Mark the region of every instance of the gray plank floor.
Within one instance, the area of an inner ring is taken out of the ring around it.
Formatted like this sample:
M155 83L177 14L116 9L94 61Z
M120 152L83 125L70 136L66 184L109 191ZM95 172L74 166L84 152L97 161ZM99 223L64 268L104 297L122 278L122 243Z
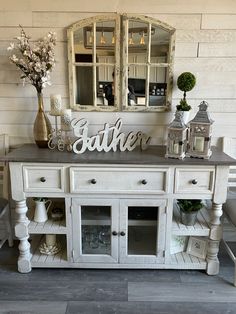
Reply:
M95 314L113 314L117 313L132 314L159 314L181 313L188 314L212 313L216 314L231 313L236 313L236 289L232 284L234 269L233 264L221 247L220 254L221 265L220 272L217 276L208 276L204 271L168 270L107 270L65 269L34 269L30 274L21 274L16 271L17 247L16 243L14 248L8 248L6 244L0 251L0 314ZM236 250L236 242L234 246Z

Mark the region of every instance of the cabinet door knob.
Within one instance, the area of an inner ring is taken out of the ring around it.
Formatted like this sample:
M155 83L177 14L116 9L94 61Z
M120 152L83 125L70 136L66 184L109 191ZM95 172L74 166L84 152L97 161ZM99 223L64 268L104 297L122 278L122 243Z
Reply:
M91 184L96 184L97 183L96 179L91 179L90 183L91 181Z
M41 177L40 180L42 182L46 182L46 178L45 177Z
M190 182L194 185L195 185L199 182L195 179L194 179Z
M123 231L121 231L120 234L121 236L125 236L125 232Z
M148 184L146 183L148 182L144 179L140 182L144 185Z
M113 231L112 234L113 236L117 236L118 235L117 231Z

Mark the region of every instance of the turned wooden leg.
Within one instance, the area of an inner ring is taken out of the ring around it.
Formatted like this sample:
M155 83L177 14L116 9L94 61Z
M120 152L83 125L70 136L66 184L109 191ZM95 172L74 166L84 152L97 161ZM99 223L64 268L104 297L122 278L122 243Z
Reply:
M26 205L26 200L21 200L23 201L16 201L16 208L15 210L17 215L16 219L15 232L16 237L20 240L20 243L18 247L19 249L18 267L18 271L22 273L27 273L31 271L31 261L30 244L28 241L29 236L28 231L28 227L29 221L26 215L28 209Z
M219 270L219 262L218 258L219 246L220 241L222 237L222 228L220 218L222 215L222 204L220 204L212 203L211 222L211 227L208 245L207 256L207 272L209 275L213 275L218 274Z

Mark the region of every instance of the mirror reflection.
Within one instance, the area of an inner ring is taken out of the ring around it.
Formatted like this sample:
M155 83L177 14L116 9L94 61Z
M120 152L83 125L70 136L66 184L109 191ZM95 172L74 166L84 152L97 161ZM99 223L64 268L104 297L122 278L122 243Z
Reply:
M114 70L115 64L115 21L105 21L103 22L97 22L96 24L92 24L74 31L74 50L75 72L75 95L74 95L76 104L82 106L114 106L116 97L115 96L115 90L114 86L115 74Z
M127 67L128 79L128 90L131 91L132 89L135 96L135 103L130 102L128 97L127 105L129 106L133 105L140 106L165 106L166 102L167 85L168 75L168 60L170 37L170 33L163 29L154 25L134 20L129 20L128 33L128 63Z
M106 19L97 17L89 19L87 24L84 20L73 25L68 31L70 59L69 65L70 83L70 100L74 109L102 111L100 110L111 111L118 110L122 107L125 110L145 111L152 110L166 110L167 103L170 99L171 63L172 57L170 54L175 50L171 46L173 43L172 36L174 31L171 27L167 28L157 23L153 23L153 19L143 18L130 18L126 15L115 15Z

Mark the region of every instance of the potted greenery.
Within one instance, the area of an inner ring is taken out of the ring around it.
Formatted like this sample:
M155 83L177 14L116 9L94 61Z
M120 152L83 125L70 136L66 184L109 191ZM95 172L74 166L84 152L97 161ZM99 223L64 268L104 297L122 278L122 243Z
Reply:
M191 199L180 199L176 201L179 207L181 216L181 223L185 224L186 225L191 226L195 224L197 218L197 214L199 211L203 206L202 202L201 200Z
M189 111L191 110L191 106L187 103L186 96L186 92L191 91L194 87L196 83L196 79L194 75L190 72L184 72L178 77L177 81L177 85L180 90L184 92L183 97L180 101L180 102L176 107L177 110L183 112L183 118L185 123L189 122L188 121ZM187 111L187 115L186 113Z

